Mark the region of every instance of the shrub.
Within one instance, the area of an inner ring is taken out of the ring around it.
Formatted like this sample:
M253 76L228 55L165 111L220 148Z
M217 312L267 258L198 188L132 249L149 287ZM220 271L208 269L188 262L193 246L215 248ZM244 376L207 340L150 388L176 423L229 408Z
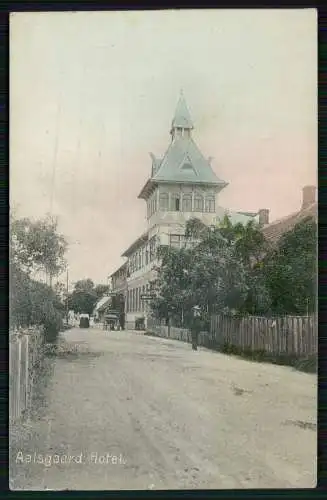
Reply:
M44 327L44 340L47 342L54 342L63 326L62 315L62 307L56 295L50 287L44 284L33 280L25 273L16 267L15 264L11 264L10 281L10 327L22 327L39 325Z

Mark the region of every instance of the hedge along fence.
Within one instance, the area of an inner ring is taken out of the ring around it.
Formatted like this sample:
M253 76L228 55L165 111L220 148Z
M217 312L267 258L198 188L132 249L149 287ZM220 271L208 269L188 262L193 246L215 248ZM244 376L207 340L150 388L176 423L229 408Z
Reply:
M296 317L290 316L275 318L268 318L251 316L239 317L224 315L211 317L210 332L201 332L198 340L199 345L223 350L226 346L234 346L240 350L253 352L260 351L274 355L291 355L299 358L317 354L318 339L317 316ZM147 330L158 336L184 341L191 342L191 335L189 330L161 325L153 319L149 319Z
M31 401L32 389L34 384L36 373L36 368L41 355L44 341L43 330L35 327L11 332L9 338L9 415L10 421L14 422L25 416L30 407Z

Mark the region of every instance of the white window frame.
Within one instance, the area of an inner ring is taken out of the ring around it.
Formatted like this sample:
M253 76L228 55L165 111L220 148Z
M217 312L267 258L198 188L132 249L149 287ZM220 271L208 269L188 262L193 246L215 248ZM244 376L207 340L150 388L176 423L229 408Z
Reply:
M201 194L197 193L194 197L194 212L199 212L203 213L204 209L204 198ZM200 201L201 199L201 203L202 207L201 209L197 208L197 201Z

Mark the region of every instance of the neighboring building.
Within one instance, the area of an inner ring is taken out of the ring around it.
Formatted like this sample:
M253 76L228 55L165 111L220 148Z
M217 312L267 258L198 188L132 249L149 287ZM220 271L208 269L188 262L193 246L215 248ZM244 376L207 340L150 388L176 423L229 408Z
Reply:
M127 262L126 262L118 268L114 273L112 273L110 277L111 281L111 291L117 293L117 294L121 293L125 294L127 286L127 273L128 269Z
M262 230L266 239L273 244L278 242L281 236L287 232L293 229L296 224L308 217L314 217L317 221L318 215L318 205L316 199L316 186L305 186L302 191L302 205L300 210L287 216L272 222L272 223L264 225Z
M103 296L96 304L93 313L94 318L96 322L103 322L104 314L105 316L106 311L110 305L111 301L111 297L109 296Z
M134 328L136 318L144 316L146 322L149 311L148 302L141 299L142 295L150 292L150 282L154 277L154 269L158 262L156 258L156 250L159 245L168 245L179 246L183 243L186 222L191 218L198 218L207 225L215 225L228 213L233 223L240 222L245 223L252 219L258 220L263 218L267 223L268 217L268 212L264 210L255 214L243 212L233 212L220 207L218 203L219 194L228 185L225 181L217 177L211 166L211 159L206 159L193 140L192 135L194 127L183 95L181 95L173 118L170 132L171 142L165 154L160 159L151 153L152 165L151 175L143 187L138 197L146 202L147 208L147 230L122 254L128 261L111 275L113 292L124 292L125 296L126 328Z

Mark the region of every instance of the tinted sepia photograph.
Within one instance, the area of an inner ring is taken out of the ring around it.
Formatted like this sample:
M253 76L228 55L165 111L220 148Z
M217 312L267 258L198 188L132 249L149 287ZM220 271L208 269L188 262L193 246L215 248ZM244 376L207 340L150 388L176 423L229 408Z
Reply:
M318 351L317 268L318 221L317 192L317 14L315 9L187 10L11 13L10 20L10 134L9 433L9 486L11 490L201 490L317 487L317 355Z

